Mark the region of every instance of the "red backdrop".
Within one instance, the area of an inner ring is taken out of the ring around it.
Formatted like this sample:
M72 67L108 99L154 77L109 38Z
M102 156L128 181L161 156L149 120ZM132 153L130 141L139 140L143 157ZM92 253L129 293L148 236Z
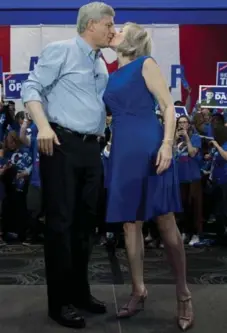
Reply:
M0 27L0 57L2 57L3 67L3 71L8 72L10 71L10 27L8 26L4 26Z
M180 28L180 54L181 64L184 65L186 78L192 88L192 105L194 105L198 97L198 86L201 84L216 84L216 63L219 61L227 61L227 44L225 36L227 36L227 25L182 25ZM0 57L2 57L3 63L3 71L10 71L10 26L2 26L0 29ZM111 72L116 69L116 63L108 66L109 71ZM186 92L182 89L183 99L185 102Z
M208 85L216 85L216 63L220 61L227 61L227 44L226 40L227 32L227 25L182 25L180 28L180 57L181 63L185 68L185 75L187 80L192 88L192 105L194 105L198 97L198 86L203 84ZM186 93L183 89L183 99L185 102Z

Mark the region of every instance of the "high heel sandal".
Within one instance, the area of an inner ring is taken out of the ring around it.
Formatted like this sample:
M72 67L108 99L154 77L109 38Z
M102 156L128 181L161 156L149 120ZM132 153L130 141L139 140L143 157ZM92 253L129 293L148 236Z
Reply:
M189 296L185 298L179 298L177 299L178 307L178 311L177 322L179 327L182 331L186 331L192 327L194 323L194 316L193 312L192 301L191 296Z
M135 315L139 312L143 310L144 310L144 304L148 294L147 290L145 290L144 294L139 296L140 295L131 295L131 297L128 303L127 303L122 307L120 308L118 313L117 314L117 318L127 318L131 317Z

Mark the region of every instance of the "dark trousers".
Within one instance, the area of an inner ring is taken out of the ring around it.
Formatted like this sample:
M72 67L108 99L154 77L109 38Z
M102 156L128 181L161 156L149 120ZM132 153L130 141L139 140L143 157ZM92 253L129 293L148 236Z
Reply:
M27 201L27 205L29 216L29 232L30 236L34 241L37 240L38 235L43 233L43 223L40 223L39 218L39 217L44 215L44 213L42 210L42 202L41 191L41 187L30 184L28 190Z
M84 140L75 134L53 124L52 126L57 135L61 145L54 147L54 152L53 156L40 155L40 168L45 206L46 221L45 232L45 256L47 287L49 311L57 313L62 305L71 303L73 304L90 297L90 289L88 279L88 264L90 252L90 238L96 222L96 214L97 204L100 186L101 168L100 150L97 140L88 138Z
M13 181L16 177L17 171L16 167L12 166L11 168L7 170L2 178L3 183L5 191L5 196L2 202L2 230L4 235L9 232L17 233L20 241L24 241L26 237L26 232L28 225L27 203L26 202L28 185L29 179L25 180L25 184L23 190L24 191L18 191Z
M202 184L200 180L189 183L184 183L180 184L182 203L184 211L181 215L179 227L181 232L187 233L192 235L195 234L201 234L203 230L203 226L202 203Z
M26 237L26 232L28 225L28 220L26 200L26 193L20 192L15 189L10 192L3 200L2 205L2 230L5 235L8 232L17 233L20 241L25 241Z
M227 183L223 183L225 184L214 184L214 187L212 195L213 199L213 203L214 211L216 219L216 225L217 235L221 237L224 235L226 227L227 227Z

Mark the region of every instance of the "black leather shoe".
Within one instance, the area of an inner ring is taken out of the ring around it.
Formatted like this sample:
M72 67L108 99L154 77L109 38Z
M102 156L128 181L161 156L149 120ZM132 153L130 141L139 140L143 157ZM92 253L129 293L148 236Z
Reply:
M75 304L74 305L80 309L86 310L87 311L91 313L98 314L103 314L107 312L106 306L105 303L102 302L96 299L96 298L92 296L91 295L89 299L85 299L82 301L78 302Z
M72 305L67 305L69 306L64 306L62 307L59 315L53 314L50 311L49 313L49 317L53 320L57 322L59 324L63 326L71 328L75 328L79 329L80 328L84 328L86 324L84 318L78 314L76 308Z

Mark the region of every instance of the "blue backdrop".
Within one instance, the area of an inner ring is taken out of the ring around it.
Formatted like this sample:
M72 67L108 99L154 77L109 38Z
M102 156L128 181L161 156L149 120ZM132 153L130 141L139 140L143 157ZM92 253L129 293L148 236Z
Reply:
M227 24L227 1L223 0L145 0L106 0L105 2L113 6L116 10L116 23L120 24L129 21L135 21L139 23L148 24L156 23L161 24ZM9 0L0 2L0 24L3 25L54 24L75 24L78 8L82 5L92 1L78 0L41 0L37 1L33 0Z

